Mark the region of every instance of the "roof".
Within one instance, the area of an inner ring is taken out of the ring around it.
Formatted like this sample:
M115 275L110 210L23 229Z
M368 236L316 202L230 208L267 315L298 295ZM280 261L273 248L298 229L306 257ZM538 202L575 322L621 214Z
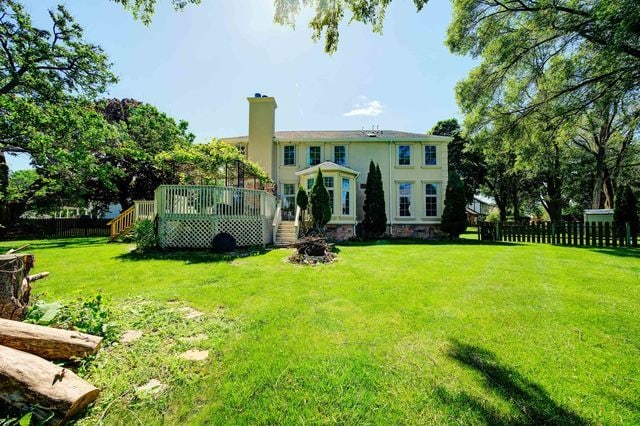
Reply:
M314 173L319 169L326 171L339 171L354 175L355 176L359 176L360 172L345 166L339 165L333 162L329 161L325 161L317 165L312 166L301 170L294 173L299 176Z
M371 142L378 141L382 142L397 141L418 141L449 142L452 138L444 136L429 135L425 133L414 133L391 130L370 131L364 130L334 130L332 131L279 131L274 133L274 140L283 142L312 141L322 142L329 141L352 142ZM238 136L240 137L222 138L225 142L244 142L248 141L248 136Z

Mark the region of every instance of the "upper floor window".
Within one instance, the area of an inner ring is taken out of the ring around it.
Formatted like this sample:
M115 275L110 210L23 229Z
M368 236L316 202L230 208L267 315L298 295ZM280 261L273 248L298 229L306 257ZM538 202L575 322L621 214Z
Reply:
M437 216L438 196L438 185L433 183L427 183L425 186L425 216L432 217Z
M246 157L246 145L242 144L237 144L239 145L236 145L237 150L241 153L240 154Z
M283 151L284 165L287 166L295 165L296 163L296 147L293 145L287 145L283 147Z
M411 163L411 146L409 145L399 145L398 148L398 165L410 165Z
M321 147L319 146L310 146L309 148L308 146L307 164L311 166L320 164L321 160Z
M346 146L342 145L336 145L338 146L334 146L334 163L338 164L339 165L345 165L347 161L346 150Z
M436 165L437 163L437 153L436 146L430 145L425 145L424 148L424 165Z
M399 216L404 217L410 217L411 215L412 189L412 183L400 183L398 189L399 189L398 193L399 209Z

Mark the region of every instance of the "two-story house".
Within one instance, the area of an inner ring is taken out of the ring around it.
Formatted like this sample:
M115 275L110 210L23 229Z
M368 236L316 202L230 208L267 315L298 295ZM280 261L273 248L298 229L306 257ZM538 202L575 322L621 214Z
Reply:
M275 131L275 113L277 106L275 98L258 95L249 99L249 135L221 139L238 147L249 159L261 165L275 184L277 197L281 200L283 220L293 220L296 194L300 185L310 190L320 168L331 198L332 218L327 227L328 234L339 240L355 236L356 224L363 220L364 192L370 161L378 164L382 174L388 222L388 231L391 235L401 237L429 237L440 222L448 176L447 155L447 145L452 138L424 134L387 130L363 131Z

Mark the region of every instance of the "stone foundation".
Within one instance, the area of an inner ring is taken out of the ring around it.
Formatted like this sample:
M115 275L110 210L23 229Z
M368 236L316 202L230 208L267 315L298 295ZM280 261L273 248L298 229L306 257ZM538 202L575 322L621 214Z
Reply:
M354 237L354 225L342 224L344 225L326 225L326 235L329 239L337 241L344 241Z
M390 226L390 235L394 238L406 238L427 239L436 237L436 233L439 228L439 225L425 224L395 224Z

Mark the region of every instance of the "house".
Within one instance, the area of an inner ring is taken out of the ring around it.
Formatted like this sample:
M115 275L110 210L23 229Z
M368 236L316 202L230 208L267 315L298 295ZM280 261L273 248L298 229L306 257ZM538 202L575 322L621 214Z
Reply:
M295 219L295 198L299 185L310 190L320 168L331 198L332 218L327 227L328 236L342 241L355 235L356 224L363 220L364 191L370 161L377 163L381 170L385 194L389 234L399 237L430 237L440 222L448 176L447 145L452 138L391 130L353 131L276 131L276 114L277 104L275 98L257 94L249 99L249 135L221 139L236 146L251 160L261 165L275 184L275 192L281 206L283 226Z
M473 200L466 206L467 222L470 226L476 226L480 222L484 221L488 215L490 213L491 209L495 207L495 203L491 199L484 197L480 195L474 195Z

